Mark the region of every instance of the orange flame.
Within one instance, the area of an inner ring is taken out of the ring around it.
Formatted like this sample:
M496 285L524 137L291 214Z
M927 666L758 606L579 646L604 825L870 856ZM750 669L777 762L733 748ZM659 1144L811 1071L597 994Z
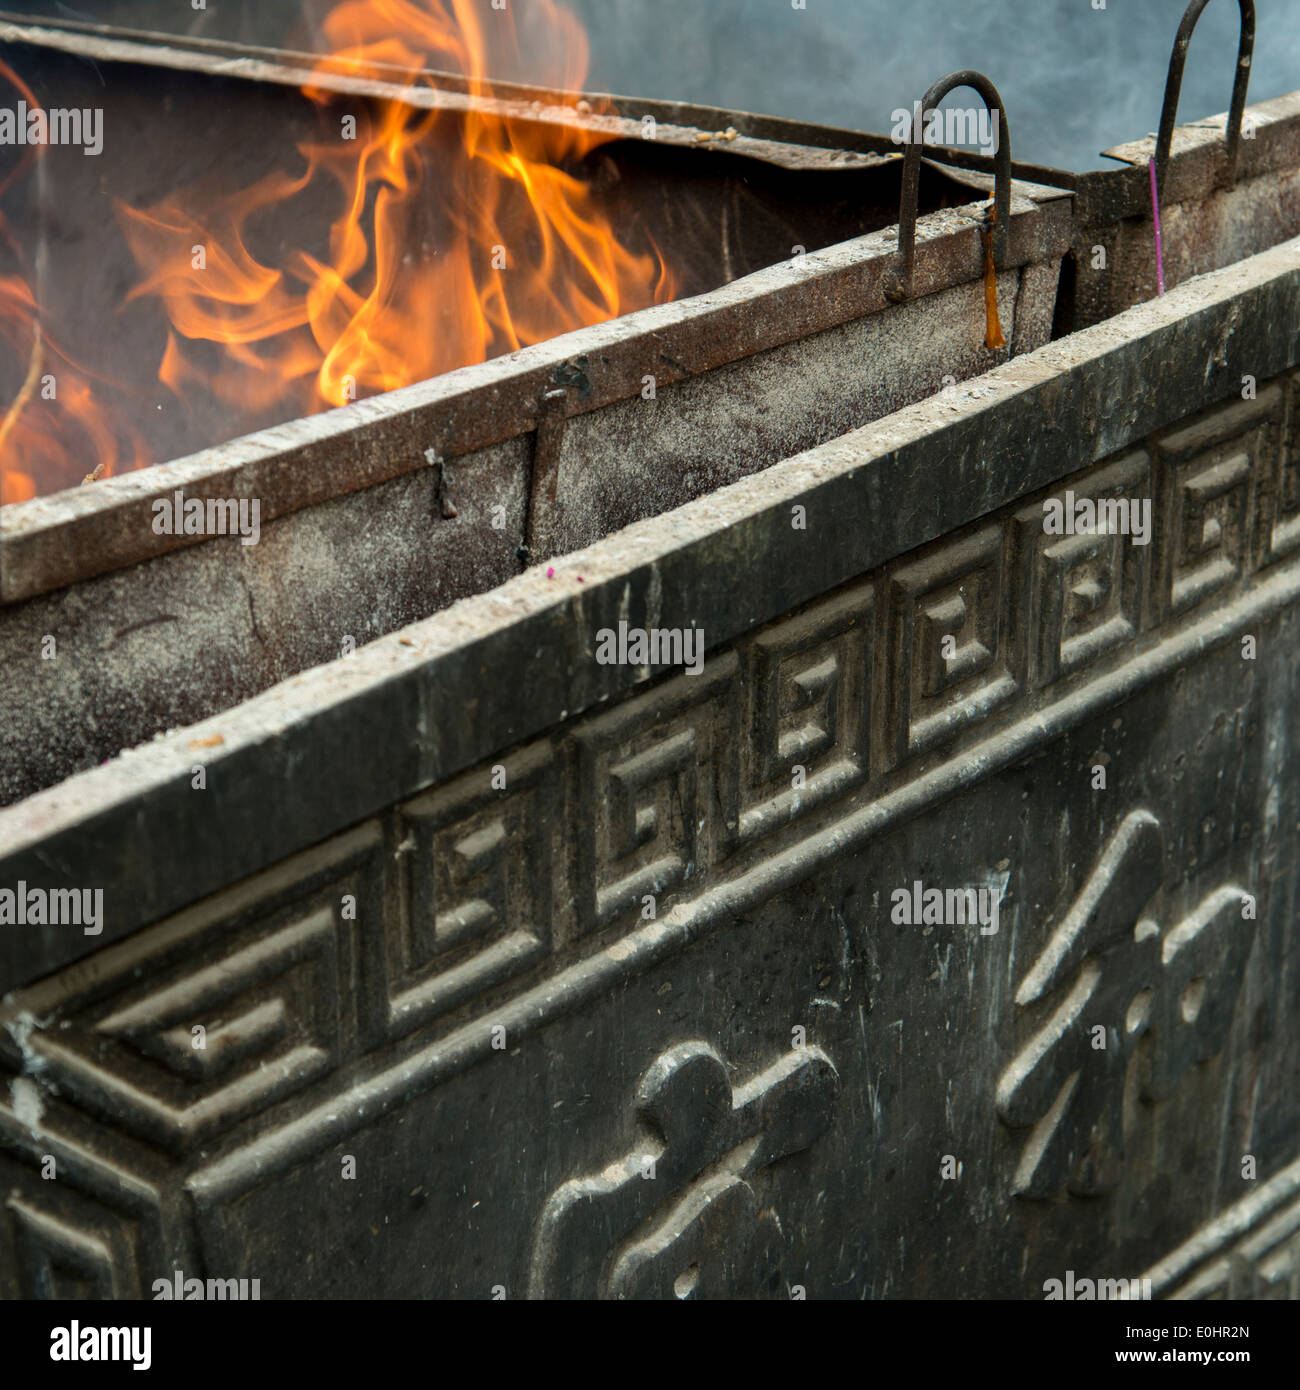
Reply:
M236 408L255 411L283 402L297 415L409 384L673 297L674 283L657 250L632 251L621 243L583 182L563 167L611 137L568 127L520 122L486 105L455 115L384 100L333 141L298 146L307 166L299 175L276 172L235 195L205 196L194 189L145 210L118 204L123 230L144 277L129 297L157 296L172 328L158 378L181 399L197 386ZM353 63L392 64L408 75L408 85L433 86L424 68L454 69L466 77L471 94L490 103L489 56L518 41L509 11L486 11L472 0L341 0L323 25L331 51L303 90L325 116L339 96L318 85L322 71ZM270 265L249 245L260 213L311 188L319 179L336 182L343 203L323 257L299 247ZM572 15L549 0L537 0L529 16L540 16L558 66L546 86L579 89L588 66L585 35Z
M29 284L19 276L0 276L0 342L25 372L19 391L11 402L0 403L0 505L28 500L32 497L123 471L146 466L151 460L141 437L104 398L106 383L71 358L42 330L39 310Z
M26 271L0 275L0 352L10 357L11 367L4 377L22 382L12 400L0 401L0 505L23 501L42 493L77 484L92 474L97 478L150 462L142 440L103 398L114 387L77 363L51 338ZM42 109L32 91L1 61L0 79L19 89L30 110ZM45 152L42 146L30 147L0 188L0 195ZM0 238L21 264L21 252L5 221L0 218Z

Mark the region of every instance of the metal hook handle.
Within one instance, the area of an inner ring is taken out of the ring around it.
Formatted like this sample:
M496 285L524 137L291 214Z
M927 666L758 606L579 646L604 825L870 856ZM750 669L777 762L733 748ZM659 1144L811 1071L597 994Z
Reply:
M999 124L995 160L995 223L993 233L995 265L1001 269L1006 259L1009 233L1011 190L1011 146L1005 108L997 90L988 78L976 71L962 70L949 74L934 84L922 98L919 124L915 122L906 147L899 222L900 273L887 292L893 300L910 296L913 277L921 152L924 141L924 129L929 114L945 96L958 87L969 86L979 94L991 116L996 111Z
M1186 58L1193 31L1210 0L1191 0L1182 19L1171 56L1162 110L1156 156L1157 173L1161 184L1170 154ZM1241 24L1237 66L1227 127L1227 170L1229 186L1235 183L1242 125L1253 56L1256 19L1254 0L1239 0Z

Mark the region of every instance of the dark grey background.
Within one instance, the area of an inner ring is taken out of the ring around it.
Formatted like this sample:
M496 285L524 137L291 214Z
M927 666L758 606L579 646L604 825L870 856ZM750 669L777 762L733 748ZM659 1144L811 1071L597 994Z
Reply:
M1106 10L1094 10L1094 0L806 0L806 9L795 11L790 0L567 0L589 29L592 59L589 89L688 100L888 133L893 109L910 106L936 78L957 67L975 67L995 81L1008 108L1016 157L1077 169L1101 167L1100 150L1156 129L1169 53L1186 0L1106 0ZM75 17L259 43L311 47L319 38L315 24L333 0L208 0L207 10L195 13L190 0L0 0L0 9ZM1239 13L1235 0L1213 0L1198 26L1186 75L1181 113L1187 121L1228 109ZM1300 88L1300 0L1258 0L1259 34L1251 93L1256 100ZM544 81L548 69L534 50L520 65L502 60L499 76ZM511 8L526 19L537 0L510 0ZM475 0L487 13L491 0Z

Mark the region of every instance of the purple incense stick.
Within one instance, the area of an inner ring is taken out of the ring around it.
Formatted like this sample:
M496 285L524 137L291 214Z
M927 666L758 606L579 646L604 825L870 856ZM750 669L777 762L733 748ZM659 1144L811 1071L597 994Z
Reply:
M1158 195L1156 164L1154 159L1149 159L1149 165L1154 226L1158 284L1158 294L1162 297L1165 293L1165 287L1163 263L1163 253Z

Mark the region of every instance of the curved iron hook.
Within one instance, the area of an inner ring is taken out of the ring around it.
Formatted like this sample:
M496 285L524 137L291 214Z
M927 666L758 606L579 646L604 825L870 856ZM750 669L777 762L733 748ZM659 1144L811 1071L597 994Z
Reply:
M1186 58L1193 31L1210 0L1191 0L1182 19L1171 56L1161 116L1156 155L1156 166L1159 183L1163 186L1165 168L1170 155ZM1229 186L1235 183L1243 117L1252 64L1256 19L1254 0L1239 0L1241 24L1237 65L1227 126L1227 173Z
M995 220L993 241L995 264L1000 269L1006 260L1009 233L1011 190L1011 145L1005 107L996 88L983 74L970 70L961 70L949 74L934 84L922 99L919 126L914 121L905 156L899 222L900 272L886 289L887 296L895 301L910 297L914 266L921 152L928 115L942 99L957 87L969 86L979 94L991 116L996 108L998 119L997 149L995 157Z

